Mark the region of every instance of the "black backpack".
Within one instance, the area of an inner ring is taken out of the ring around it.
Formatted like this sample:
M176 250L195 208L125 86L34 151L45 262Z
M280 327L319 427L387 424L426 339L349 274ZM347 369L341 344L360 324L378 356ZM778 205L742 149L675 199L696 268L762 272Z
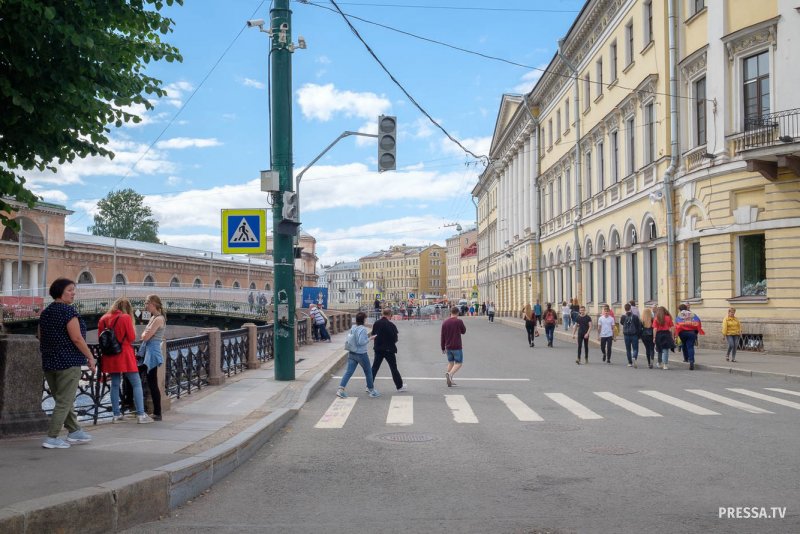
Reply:
M119 317L119 314L110 327L107 325L98 337L98 344L102 355L106 355L107 356L120 354L122 350L121 342L117 338L114 328Z

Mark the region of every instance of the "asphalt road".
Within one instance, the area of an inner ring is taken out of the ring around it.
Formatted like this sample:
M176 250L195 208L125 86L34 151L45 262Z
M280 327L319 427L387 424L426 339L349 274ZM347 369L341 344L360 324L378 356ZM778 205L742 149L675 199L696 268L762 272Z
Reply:
M339 401L334 394L339 379L332 379L285 429L247 464L205 495L173 512L172 517L136 528L129 532L317 532L602 533L635 532L800 532L800 456L797 451L800 396L765 389L774 388L800 392L798 385L780 381L675 369L627 368L624 355L615 352L612 365L601 364L599 350L592 349L589 365L575 366L573 346L557 341L555 347L546 349L543 336L529 349L524 331L476 318L466 318L465 363L452 389L444 381L445 360L438 347L439 325L400 325L399 364L411 391L396 394L387 367L382 368L376 383L384 397L367 398L360 369L349 384L350 401ZM785 518L743 518L747 515L778 515L784 510ZM780 399L789 405L751 396L748 392ZM670 404L672 398L691 403L696 407Z

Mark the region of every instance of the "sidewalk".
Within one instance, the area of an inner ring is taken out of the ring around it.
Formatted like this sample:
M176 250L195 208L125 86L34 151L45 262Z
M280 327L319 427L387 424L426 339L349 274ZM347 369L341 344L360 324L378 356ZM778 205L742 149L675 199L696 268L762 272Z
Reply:
M136 424L134 420L120 424L85 424L83 428L93 436L93 442L63 450L49 450L41 447L42 435L0 440L0 532L5 534L49 532L111 532L156 519L203 492L247 460L277 431L292 418L314 392L325 383L331 371L340 365L346 356L337 335L331 343L317 343L301 347L296 353L296 381L275 381L272 360L256 370L249 370L228 379L223 386L209 386L173 402L171 410L165 412L163 421L145 425Z
M733 363L725 361L725 352L720 350L697 348L695 355L695 369L699 370L748 376L756 376L772 378L793 382L800 382L800 356L776 353L737 351L737 361ZM555 340L558 346L571 345L577 349L576 342L572 337L571 330L567 333L560 324L555 331ZM669 368L688 369L689 364L682 361L682 356L678 351L670 354ZM524 330L524 322L520 319L495 317L495 322L514 327ZM624 342L620 337L613 345L613 352L620 355L620 362L626 361ZM599 342L593 331L590 341L590 345L599 351ZM544 327L539 327L540 337L537 346L541 343L545 347ZM639 355L639 362L646 361L643 345L640 342ZM703 335L699 339L702 346Z

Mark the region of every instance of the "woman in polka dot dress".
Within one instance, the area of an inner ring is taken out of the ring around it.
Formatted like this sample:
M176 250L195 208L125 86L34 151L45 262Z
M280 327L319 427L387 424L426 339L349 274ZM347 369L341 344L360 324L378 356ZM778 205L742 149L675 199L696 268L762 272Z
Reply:
M93 374L95 370L95 359L85 341L86 325L73 305L76 287L74 281L64 278L58 278L50 285L49 294L55 300L41 312L38 335L40 342L40 349L44 374L55 403L46 439L42 443L42 447L50 449L65 449L74 444L91 442L91 436L81 429L74 411L74 403L83 365L87 365ZM66 427L68 431L67 440L58 437L62 427Z
M138 423L152 423L153 419L145 413L141 378L138 371L137 362L132 344L136 337L133 320L133 310L129 301L124 297L116 300L112 305L108 313L102 316L98 323L98 332L102 332L107 327L113 329L122 348L122 353L115 355L103 355L101 362L101 371L111 375L111 396L113 416L112 423L124 422L120 407L120 387L123 374L132 386L135 406Z

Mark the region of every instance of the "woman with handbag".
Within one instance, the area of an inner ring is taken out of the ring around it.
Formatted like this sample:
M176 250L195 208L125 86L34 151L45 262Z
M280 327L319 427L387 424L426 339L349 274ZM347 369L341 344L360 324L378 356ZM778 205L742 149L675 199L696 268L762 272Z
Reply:
M526 304L522 312L523 317L529 345L529 347L534 347L534 339L538 332L536 326L536 317L530 305L531 304Z
M158 369L163 363L161 347L166 325L166 321L161 300L157 295L149 295L146 299L145 306L150 315L149 321L141 337L142 343L139 350L139 354L144 357L143 363L147 368L147 382L153 406L153 420L162 421L161 400L161 393L158 382Z
M124 374L132 388L138 423L143 424L154 422L144 411L143 392L135 354L132 345L135 335L133 316L133 310L128 299L123 297L116 300L112 305L108 313L102 316L98 323L98 331L101 336L105 336L105 330L109 329L118 342L120 352L115 354L104 353L100 361L101 372L110 374L111 378L112 423L120 423L124 420L120 408L120 385Z

